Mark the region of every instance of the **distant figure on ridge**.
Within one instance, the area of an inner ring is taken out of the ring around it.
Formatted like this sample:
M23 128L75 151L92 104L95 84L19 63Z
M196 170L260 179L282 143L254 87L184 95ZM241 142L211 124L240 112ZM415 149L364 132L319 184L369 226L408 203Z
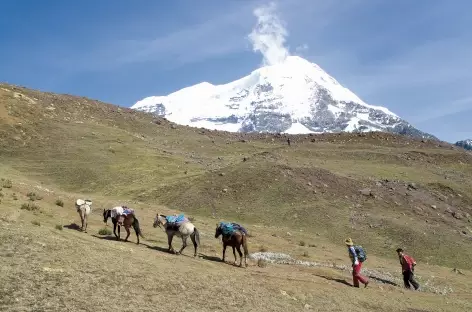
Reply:
M353 270L352 272L353 278L353 286L359 288L359 282L363 283L366 288L369 282L365 276L361 275L360 270L361 272L362 264L366 259L366 254L362 246L355 246L351 238L346 238L345 243L348 247L348 252L352 262L352 266Z
M405 287L409 289L411 288L410 283L416 289L414 290L418 290L420 286L418 282L414 279L414 267L416 266L416 262L412 257L405 254L402 248L398 248L396 251L398 255L402 269L403 278Z
M292 145L291 144L290 138L287 139L288 146Z

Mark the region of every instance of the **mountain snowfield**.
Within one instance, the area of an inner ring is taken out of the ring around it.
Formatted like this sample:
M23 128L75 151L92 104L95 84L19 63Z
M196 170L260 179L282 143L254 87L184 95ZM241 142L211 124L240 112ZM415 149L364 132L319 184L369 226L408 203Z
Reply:
M456 142L455 145L460 147L464 147L463 148L468 150L472 150L472 139L467 139L469 140L464 140Z
M179 90L166 96L151 96L137 102L130 108L156 114L178 124L232 132L259 132L301 134L308 133L386 131L420 137L434 138L414 128L407 122L386 108L367 104L348 89L344 87L317 65L297 56L289 56L281 63L259 68L247 76L227 84L215 85L205 82Z

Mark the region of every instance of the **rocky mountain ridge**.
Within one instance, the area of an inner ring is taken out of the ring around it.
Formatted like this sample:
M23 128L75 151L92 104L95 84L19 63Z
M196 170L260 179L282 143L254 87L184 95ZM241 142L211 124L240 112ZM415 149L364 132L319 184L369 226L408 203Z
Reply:
M205 82L182 89L166 96L151 96L135 103L131 108L156 114L178 124L234 132L283 133L295 134L314 133L356 132L381 131L421 138L436 139L433 135L423 132L386 108L367 104L352 92L344 87L317 65L297 56L290 56L282 63L257 69L247 76L224 85L215 85Z

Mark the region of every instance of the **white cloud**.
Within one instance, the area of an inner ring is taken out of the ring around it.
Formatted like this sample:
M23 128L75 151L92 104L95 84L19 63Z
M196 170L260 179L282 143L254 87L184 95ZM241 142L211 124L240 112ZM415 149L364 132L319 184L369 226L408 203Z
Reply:
M54 50L47 48L46 54L54 67L59 68L70 73L83 72L99 72L117 70L127 65L151 62L157 65L166 67L173 66L178 67L190 63L199 62L252 49L263 54L263 65L273 64L282 61L290 54L289 49L285 44L289 34L284 23L276 13L279 8L289 16L299 11L301 5L306 0L279 0L277 4L263 0L259 0L241 5L223 5L214 10L208 19L201 18L199 23L176 29L168 33L158 30L156 34L152 30L152 23L140 25L143 30L143 38L121 38L119 33L100 40L93 38L95 42L87 43L88 48L84 50L82 46L68 46L60 42L55 44L50 42L50 46L55 46ZM300 45L296 52L306 51L306 45ZM257 19L256 25L251 29L251 24L254 19L254 15ZM251 47L244 43L250 43Z
M289 50L284 44L288 35L288 32L283 23L276 14L276 4L272 2L270 4L256 8L253 13L257 18L257 23L248 37L253 45L253 50L256 52L260 52L263 56L263 65L273 65L282 62L290 55Z
M160 27L141 27L140 38L126 37L118 33L93 43L68 46L61 41L51 48L51 41L47 41L42 54L39 46L26 59L38 58L42 65L45 59L68 70L80 72L95 71L119 71L122 66L149 63L152 70L157 72L168 66L178 67L185 64L207 60L211 62L219 57L243 52L250 49L262 55L264 65L280 62L293 52L316 63L368 103L385 106L408 121L427 124L432 120L443 120L448 113L469 110L472 104L468 100L471 96L469 85L472 80L472 64L469 56L472 52L472 45L469 38L472 21L468 14L472 6L468 1L453 5L448 2L438 1L432 3L420 1L400 4L373 0L277 0L277 5L266 0L226 1L217 5L202 5L201 11L191 13L199 16L197 21L186 23L174 28L164 30ZM455 131L452 123L441 133L434 134L453 137ZM229 62L225 67L226 72L237 72ZM138 19L148 21L156 20L152 15ZM187 74L183 66L178 74ZM215 79L222 75L215 71ZM288 43L295 48L291 52ZM290 27L290 36L285 21Z

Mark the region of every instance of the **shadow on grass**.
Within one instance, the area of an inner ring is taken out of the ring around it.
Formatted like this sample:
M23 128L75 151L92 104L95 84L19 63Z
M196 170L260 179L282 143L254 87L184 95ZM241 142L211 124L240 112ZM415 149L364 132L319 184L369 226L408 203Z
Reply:
M63 227L68 229L80 231L81 229L81 227L75 223L72 223L68 225L64 225Z
M222 263L222 259L220 257L214 256L208 256L203 254L199 254L200 257L205 260L209 261Z
M97 238L104 240L114 241L118 241L116 237L111 235L107 235L103 236L104 235L98 235L95 234L91 236ZM120 241L125 241L121 239Z
M143 243L140 245L143 245L150 249L169 254L186 257L192 258L196 258L191 254L185 254L185 251L187 251L187 249L184 250L184 253L180 254L175 253L168 250L168 248L154 245L152 246ZM216 262L221 262L221 260L219 257L209 256L205 255L201 253L198 253L197 257L202 259L204 260ZM192 250L193 252L193 247Z
M348 282L346 280L332 277L330 277L322 275L316 275L316 276L326 279L326 280L338 282L338 283L343 284L347 286L352 287L352 285Z
M394 286L398 286L396 287L400 286L394 282L384 279L370 275L368 275L368 277L379 282L390 285Z
M208 256L203 254L199 254L200 257L205 260L209 261L216 262L232 266L236 267L240 267L239 264L239 258L238 258L236 263L233 262L235 261L228 261L228 257L224 263L221 258L217 256ZM244 269L244 258L243 261L243 266L242 266Z
M154 245L155 246L151 246L143 243L142 245L143 245L150 249L155 250L166 253L172 254L174 254L167 249L169 248L166 248Z

